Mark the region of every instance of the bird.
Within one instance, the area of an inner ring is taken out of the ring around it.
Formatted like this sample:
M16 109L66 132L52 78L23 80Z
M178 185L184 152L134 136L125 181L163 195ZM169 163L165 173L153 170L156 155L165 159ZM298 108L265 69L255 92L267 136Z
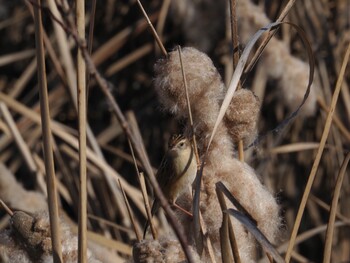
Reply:
M189 185L191 185L195 179L197 171L197 163L192 145L189 139L181 134L175 134L170 137L168 144L168 149L162 160L156 175L156 178L163 193L170 203L173 206L190 215L190 213L176 204L176 199L187 190ZM152 205L151 212L152 217L157 212L160 206L159 200L155 198ZM149 223L148 219L144 228L144 239L146 234Z

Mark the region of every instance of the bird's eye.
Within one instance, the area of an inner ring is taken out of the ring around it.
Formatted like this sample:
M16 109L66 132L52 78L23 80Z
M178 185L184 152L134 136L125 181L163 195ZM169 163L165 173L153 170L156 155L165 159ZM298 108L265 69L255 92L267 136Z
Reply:
M179 143L179 147L182 147L180 148L184 147L185 143L184 142L180 142L182 143Z

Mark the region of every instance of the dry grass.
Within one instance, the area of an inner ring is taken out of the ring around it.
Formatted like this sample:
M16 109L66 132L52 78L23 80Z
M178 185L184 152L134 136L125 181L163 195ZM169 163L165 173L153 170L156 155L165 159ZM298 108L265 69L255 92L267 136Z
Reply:
M153 85L153 66L157 60L179 44L183 46L192 45L205 48L227 83L231 82L216 127L218 127L237 86L253 90L260 97L261 113L258 125L259 143L242 152L248 145L241 142L236 155L255 169L268 189L275 193L281 208L283 223L280 239L283 245L274 244L286 262L350 262L350 209L350 186L347 165L349 159L350 133L349 52L350 28L349 1L334 1L253 1L264 10L269 21L289 21L304 29L314 55L315 65L314 90L315 112L308 113L302 108L298 115L282 129L269 133L295 111L302 100L288 106L285 101L294 91L279 88L288 78L290 72L282 72L277 80L267 70L272 67L262 52L261 59L255 64L253 60L260 57L258 46L266 42L257 39L258 45L249 45L239 27L231 30L230 11L224 8L232 7L231 13L237 15L231 21L245 22L234 9L238 1L221 1L224 7L223 12L210 8L208 1L203 0L202 14L189 20L185 10L173 8L172 1L143 1L144 11L140 10L139 1L97 1L96 11L86 2L85 18L91 23L87 39L88 45L79 41L74 24L75 19L74 6L56 6L57 1L44 1L42 9L32 5L37 1L10 1L0 7L0 68L0 161L23 187L46 196L51 207L53 242L57 262L62 258L59 244L58 215L71 225L72 232L77 234L79 224L80 262L89 261L84 240L88 239L89 251L102 262L119 262L130 258L133 244L141 239L139 232L150 214L147 193L153 186L157 196L161 194L153 175L166 149L165 145L171 133L182 131L184 124L161 110ZM284 24L278 31L272 33L291 56L308 62L308 54L297 31ZM239 263L239 254L231 223L234 219L225 213L220 233L222 253L227 263L234 257ZM165 198L161 203L170 216L170 225L163 215L153 219L151 226L153 238L172 232L171 225L179 225ZM13 211L24 208L15 192L7 193L0 179L0 197ZM205 19L215 17L220 21L225 13L229 22L210 29ZM196 255L186 240L181 240L189 261L196 262ZM44 23L43 32L30 14L38 18L38 9L42 14ZM47 101L39 101L39 87L45 88L47 82ZM252 48L252 54L232 52L232 47L245 48ZM259 260L272 254L277 252L263 248L258 255ZM219 190L218 196L222 210L226 210L227 201ZM77 93L77 83L84 85L86 80L89 91ZM210 241L204 234L198 242L206 242L205 248L211 247ZM25 202L29 212L34 211L36 203ZM175 228L179 238L183 239L182 227ZM45 119L39 115L43 112L45 102L48 106ZM35 36L45 49L36 48ZM259 26L252 24L251 32L258 32ZM194 219L204 227L199 213ZM267 56L273 56L274 49L266 49ZM284 53L276 49L276 61ZM302 83L302 94L306 92L307 83ZM239 70L233 75L233 65L238 65ZM238 53L248 68L238 61ZM183 67L183 77L186 83L185 73L188 69ZM90 75L85 75L84 62ZM143 171L149 180L144 183ZM21 199L28 192L21 190ZM8 224L2 223L2 233ZM294 76L289 83L297 83ZM51 185L46 188L46 177ZM0 250L6 249L0 241ZM57 203L59 212L52 206ZM8 221L5 211L1 214ZM148 13L148 21L142 16ZM42 133L41 122L46 129ZM149 30L150 23L156 26ZM84 121L85 114L87 118L86 128ZM45 57L46 71L43 67Z

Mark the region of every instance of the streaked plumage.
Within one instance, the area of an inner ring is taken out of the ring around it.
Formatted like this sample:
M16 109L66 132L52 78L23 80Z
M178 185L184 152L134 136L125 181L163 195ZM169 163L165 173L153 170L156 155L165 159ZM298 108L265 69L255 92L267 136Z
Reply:
M165 195L171 204L175 204L176 199L183 193L184 193L193 182L195 178L197 170L197 165L195 155L190 141L185 137L181 135L173 135L170 139L168 145L168 150L163 159L157 172L156 177L164 195ZM160 205L158 199L155 197L151 211L152 216L156 213ZM144 231L144 236L145 236L149 223L147 220Z

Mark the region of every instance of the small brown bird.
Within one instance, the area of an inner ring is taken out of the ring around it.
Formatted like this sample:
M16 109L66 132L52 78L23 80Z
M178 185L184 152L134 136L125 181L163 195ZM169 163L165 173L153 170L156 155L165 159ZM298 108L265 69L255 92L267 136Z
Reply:
M172 205L178 208L186 213L187 211L175 204L177 198L186 191L193 182L196 176L197 168L197 164L193 148L190 141L182 135L173 135L170 139L168 145L168 150L163 159L156 175L159 185L163 193ZM152 217L156 213L160 206L159 201L156 197L151 208ZM144 238L149 224L147 220L144 230Z

